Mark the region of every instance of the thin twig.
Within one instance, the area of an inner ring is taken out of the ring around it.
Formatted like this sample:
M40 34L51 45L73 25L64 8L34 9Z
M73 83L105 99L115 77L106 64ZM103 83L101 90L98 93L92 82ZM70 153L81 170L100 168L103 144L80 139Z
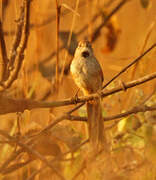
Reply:
M117 115L107 116L102 119L105 121L110 121L116 119L122 118L127 116L141 112L151 111L155 111L156 109L156 105L150 106L143 105L139 105L139 106L134 107L131 109L123 113L115 114ZM87 117L83 117L70 115L70 116L67 117L68 120L74 121L87 122Z
M11 162L17 158L17 156L23 152L25 151L22 149L17 150L15 153L15 151L13 152L12 153L9 157L8 160L7 158L3 164L1 164L0 169L0 173L2 173L8 166Z
M77 178L80 174L81 173L83 172L86 167L86 162L84 161L78 172L75 174L71 180L76 180Z
M125 67L118 73L108 82L102 87L102 89L106 88L108 85L118 77L130 67L134 64L136 63L149 52L154 48L156 47L156 43L155 43L142 54L138 57Z
M61 7L63 7L69 10L75 14L76 15L80 17L80 14L73 9L68 5L64 3L63 4L62 2Z
M56 168L43 156L38 152L36 151L32 148L26 144L23 143L19 140L18 140L15 138L6 133L5 131L1 130L0 129L0 134L8 139L13 142L14 142L21 147L27 152L34 155L35 157L39 159L53 170L58 176L59 177L61 178L59 179L65 180L64 178Z
M55 126L55 125L64 120L68 118L68 115L66 114L61 116L60 117L55 119L55 121L51 123L44 128L38 133L37 132L37 136L49 130Z
M123 8L123 6L125 3L120 6L120 2L114 9L113 7L113 10L109 13L108 14L105 18L104 23L105 21L104 25L101 25L100 28L101 28L107 24L107 23L113 15L119 11L122 6ZM39 61L45 63L52 59L56 54L56 51L52 52L48 55L48 56L41 60ZM83 32L87 30L88 26L88 24L85 25L75 34L76 36L77 37L83 33ZM90 23L92 23L96 22L97 19L100 15L101 17L101 11L99 12L93 16ZM64 45L60 47L60 51L65 48L69 47L68 43L69 41L68 39L67 45L68 46ZM92 38L92 42L94 42L96 40L97 36L96 34L96 36L93 40ZM61 76L62 77L62 73L64 72L62 69L61 74ZM99 31L101 30L98 27ZM34 66L32 69L33 71ZM81 6L81 5L82 4L78 5ZM60 78L60 80L61 79L63 78ZM95 35L95 32L94 33ZM74 55L74 52L73 53Z
M113 15L121 9L121 6L122 8L124 4L130 0L123 0L121 1L120 1L118 5L105 17L103 22L98 26L94 33L93 33L91 42L95 41L97 38L103 26L107 25L106 24L110 19Z
M5 175L12 172L16 171L21 168L27 165L33 161L35 160L32 159L31 159L27 160L28 161L18 163L11 165L3 170L1 173L4 175Z
M123 113L118 114L113 116L106 117L105 116L104 121L108 121L116 119L125 117L129 115L138 113L139 112L154 111L156 110L156 105L150 106L142 105L143 106L138 105L140 106L137 106L128 111L127 111Z
M77 15L74 13L73 15L72 22L69 34L67 44L67 48L69 48L71 41L73 30L74 28ZM63 64L60 75L60 80L58 81L62 82L63 77L66 64L68 54L66 50L65 55L65 56ZM79 0L76 0L75 12L77 12L79 5Z
M156 22L156 18L155 21L152 22L148 29L147 35L145 37L143 44L142 48L141 46L140 55L144 52L144 51L148 41L153 30ZM135 65L133 71L132 69L131 81L133 79L137 70L139 64L139 60Z
M56 6L56 69L54 70L56 70L55 74L56 80L56 89L58 89L59 81L59 33L60 19L61 7L58 2L58 0L55 0Z
M87 160L84 160L82 165L78 172L75 174L71 180L76 180L77 178L80 174L82 172L87 168L87 163L91 164L93 162L97 159L96 158L104 152L106 152L104 147L103 149L102 149L96 153L91 157L89 158L89 162L87 159L88 162L85 161Z
M30 24L30 29L40 28L41 27L49 25L51 23L56 20L56 16L55 15L51 15L46 19L44 20L40 23L37 22L33 23ZM72 12L76 13L72 10L72 9L71 7L69 12L69 8L66 7L68 9L66 9L60 14L63 16L65 16ZM15 35L16 32L13 30L9 31L4 31L4 35L7 36L11 36ZM85 6L85 2L84 1L80 2L80 3L79 7L83 7ZM64 2L62 5L61 3L61 7L63 4L64 8L65 6ZM79 16L79 15L77 12L76 14Z
M6 46L4 38L3 30L2 25L1 19L0 21L0 45L2 57L0 60L0 67L1 65L0 70L0 81L4 81L6 76L5 77L6 73L7 66L8 60Z
M86 140L80 144L70 151L68 151L62 154L62 156L66 156L68 154L76 151L82 147L84 145L89 142L89 139ZM36 175L40 173L47 168L47 165L44 165L43 167L33 172L29 178L26 180L33 180ZM60 157L58 157L54 158L54 159L49 162L52 163L60 159Z
M77 106L65 113L63 113L65 114L61 116L56 119L55 120L55 121L51 123L41 130L37 135L39 135L45 132L46 131L47 131L53 127L60 122L66 119L68 119L68 118L72 112L73 112L80 108L84 103L81 103L81 104Z

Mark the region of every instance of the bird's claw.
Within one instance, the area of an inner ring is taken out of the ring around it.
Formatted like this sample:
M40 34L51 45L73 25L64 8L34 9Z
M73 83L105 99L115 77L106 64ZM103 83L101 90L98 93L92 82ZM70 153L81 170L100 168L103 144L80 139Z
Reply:
M78 100L79 100L78 95L79 89L71 99L71 102L72 100L74 104L77 104Z

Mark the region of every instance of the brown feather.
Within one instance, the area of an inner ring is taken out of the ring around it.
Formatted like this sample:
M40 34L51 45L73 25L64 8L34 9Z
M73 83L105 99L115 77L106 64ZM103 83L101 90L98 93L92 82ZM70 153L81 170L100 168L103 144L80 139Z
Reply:
M102 146L105 142L104 128L104 124L102 116L102 112L100 99L97 99L99 100L91 101L87 102L87 108L88 120L88 124L89 138L90 142L93 147L93 149L97 149L96 150Z

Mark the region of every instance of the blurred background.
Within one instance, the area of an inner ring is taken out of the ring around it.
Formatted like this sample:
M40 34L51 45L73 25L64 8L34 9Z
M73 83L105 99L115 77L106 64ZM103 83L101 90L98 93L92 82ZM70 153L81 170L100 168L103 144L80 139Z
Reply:
M107 82L133 60L140 55L153 44L156 42L156 0L150 0L65 0L55 1L49 0L31 0L30 15L29 37L27 47L24 53L25 57L17 79L10 88L4 91L2 95L16 99L30 99L44 101L60 100L73 97L78 89L74 82L70 73L70 66L75 50L79 41L85 38L91 41L95 55L102 66L104 77L104 84ZM106 155L102 153L86 166L85 163L87 158L88 146L87 144L74 153L70 153L67 157L69 161L55 161L54 165L66 179L113 180L156 180L156 126L155 111L152 112L140 113L121 118L119 122L114 121L106 122L107 134L111 147L111 155ZM49 133L38 139L35 148L46 157L51 158L68 151L87 138L86 123L82 122L73 122L65 120L52 129ZM27 110L22 113L13 113L0 115L1 123L1 129L5 130L11 135L16 135L19 131L17 119L20 119L20 132L23 139L26 136L31 135L47 125L64 112L66 112L76 105L70 105L56 108L36 109L29 111ZM156 103L155 89L156 81L153 80L144 84L128 90L114 94L103 99L103 116L108 116L127 111L145 101L149 105ZM27 179L38 169L43 168L43 163L33 157L29 154L25 152L19 153L16 158L9 161L8 166L4 166L5 161L13 156L12 152L18 152L19 149L12 145L0 143L0 179L9 180L14 178L22 180ZM15 34L22 0L1 0L1 16L7 51L9 54ZM106 88L108 90L121 84L149 74L156 71L156 50L154 49L137 63L120 76ZM50 168L45 168L45 170L32 177L32 179L60 179ZM78 110L73 114L81 116L86 116L85 105ZM61 8L58 17L60 21L57 31L56 8L56 1ZM56 83L56 65L57 53L59 53L58 70L58 83ZM59 42L59 50L57 50L57 37ZM10 166L9 172L4 171ZM23 166L22 162L29 162ZM80 97L83 92L79 92ZM5 140L1 137L1 141Z

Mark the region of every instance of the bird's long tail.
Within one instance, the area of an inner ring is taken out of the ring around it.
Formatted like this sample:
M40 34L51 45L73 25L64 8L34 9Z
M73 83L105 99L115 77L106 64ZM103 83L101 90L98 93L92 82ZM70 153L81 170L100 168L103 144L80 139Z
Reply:
M103 120L102 115L101 100L99 99L92 101L88 101L87 104L88 123L89 138L90 142L93 147L93 149L98 149L103 145L106 143L104 129L104 124Z

